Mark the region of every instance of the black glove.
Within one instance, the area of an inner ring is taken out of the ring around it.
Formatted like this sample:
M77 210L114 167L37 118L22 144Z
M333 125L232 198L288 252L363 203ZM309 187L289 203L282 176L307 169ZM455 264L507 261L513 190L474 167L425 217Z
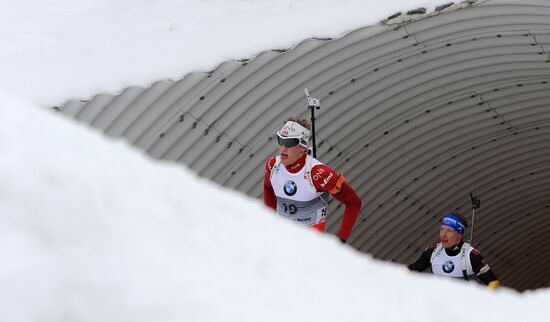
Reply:
M347 241L341 238L339 238L342 243L345 244L346 242Z

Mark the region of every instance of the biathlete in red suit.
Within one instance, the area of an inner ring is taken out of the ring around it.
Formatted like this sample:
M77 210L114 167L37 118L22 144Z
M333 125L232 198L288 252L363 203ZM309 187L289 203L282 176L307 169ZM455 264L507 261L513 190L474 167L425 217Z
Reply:
M277 137L279 148L279 155L268 159L265 167L264 190L264 201L265 205L275 210L279 215L320 231L325 231L327 204L330 194L346 206L341 226L337 234L341 241L345 243L351 233L361 208L362 202L354 190L345 180L344 176L339 174L332 169L306 153L310 138L309 121L302 119L290 118L277 133Z

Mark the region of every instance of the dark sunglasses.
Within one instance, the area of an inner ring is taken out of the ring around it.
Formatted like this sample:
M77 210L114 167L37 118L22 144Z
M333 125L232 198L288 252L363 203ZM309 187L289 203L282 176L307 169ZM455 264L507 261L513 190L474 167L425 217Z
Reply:
M288 148L294 147L295 146L299 144L299 139L297 138L281 138L281 137L277 135L277 141L280 146L284 146L283 145Z

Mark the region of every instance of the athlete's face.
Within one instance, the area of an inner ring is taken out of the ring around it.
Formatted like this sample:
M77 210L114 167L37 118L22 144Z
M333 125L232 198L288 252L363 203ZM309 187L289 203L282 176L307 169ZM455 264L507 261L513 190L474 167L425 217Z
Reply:
M440 239L442 244L444 248L449 248L458 244L462 238L462 235L457 232L457 231L450 227L445 225L440 226Z
M288 166L294 163L301 157L302 157L305 152L305 148L299 145L296 145L292 147L287 147L283 145L279 145L279 150L281 162L283 165Z

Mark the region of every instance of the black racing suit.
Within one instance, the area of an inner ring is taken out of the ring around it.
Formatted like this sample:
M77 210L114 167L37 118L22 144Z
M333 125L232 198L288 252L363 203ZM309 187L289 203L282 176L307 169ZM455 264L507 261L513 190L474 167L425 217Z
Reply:
M495 275L490 268L488 270L488 264L482 255L474 248L470 254L470 259L472 268L478 279L487 285L491 282L497 280ZM430 260L433 252L437 246L437 243L436 243L425 249L423 253L412 263L407 267L411 270L421 272L425 270L429 267L431 268ZM448 256L455 256L459 254L462 246L465 242L461 241L459 243L451 248L445 248L445 251ZM483 273L479 274L482 269L487 269L487 271Z

